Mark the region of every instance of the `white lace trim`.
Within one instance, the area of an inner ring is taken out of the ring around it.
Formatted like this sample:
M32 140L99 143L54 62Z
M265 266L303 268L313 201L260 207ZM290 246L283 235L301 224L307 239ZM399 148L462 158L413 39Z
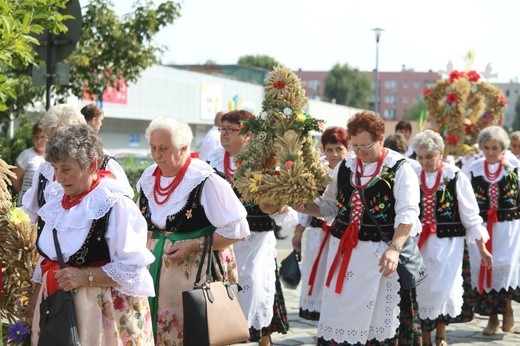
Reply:
M192 159L184 177L179 185L166 203L169 204L173 204L180 203L185 200L186 196L190 194L193 189L197 186L211 174L215 172L212 167L206 163L200 160ZM137 184L138 188L142 189L143 193L149 200L153 200L153 195L155 179L153 173L157 166L155 163L145 170ZM161 177L160 180L161 186L166 186L176 177L168 177L170 178Z
M60 231L89 228L93 220L97 220L107 213L114 204L119 200L124 197L124 188L113 179L109 178L104 178L95 189L86 195L79 205L73 207L67 210L62 208L61 203L63 197L64 191L62 190L54 196L38 211L38 215L50 226Z
M217 148L212 149L207 156L206 159L210 165L216 169L221 172L224 172L224 161L225 149L221 147L217 147ZM234 168L235 166L234 158L232 157L230 161L231 161L231 168Z
M249 228L244 226L244 220L247 225L247 220L243 218L236 220L229 223L224 226L217 228L215 232L216 233L228 239L236 239L245 237L249 233L244 232L244 228Z
M122 293L130 296L141 297L151 297L155 296L153 281L146 266L128 265L124 265L120 263L115 263L111 262L102 267L103 271L113 280L117 282L120 286L113 287Z

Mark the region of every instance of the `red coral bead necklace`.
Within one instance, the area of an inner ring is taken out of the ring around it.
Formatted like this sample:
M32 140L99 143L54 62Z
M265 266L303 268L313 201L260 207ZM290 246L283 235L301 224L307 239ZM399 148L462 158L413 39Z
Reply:
M231 157L229 152L227 151L225 151L224 158L224 164L223 162L224 168L224 172L226 176L229 183L232 183L235 170L231 168Z
M79 204L85 196L98 186L101 180L101 176L98 176L96 180L94 180L90 187L85 191L72 200L70 196L66 194L63 195L61 203L62 207L67 210Z
M365 176L364 173L363 165L362 161L358 158L356 162L355 177L355 179L354 184L356 188L363 188L367 186L374 178L379 172L381 168L382 164L388 153L388 151L387 150L383 148L383 152L382 153L378 159L376 168L372 174L368 176ZM357 184L358 178L359 177L369 177L368 181L364 184L359 185Z
M443 163L441 162L437 170L436 180L435 181L434 185L430 188L427 187L426 178L426 174L424 170L421 171L421 178L420 176L421 182L421 189L425 195L433 195L437 190L440 184L443 168Z
M172 181L165 187L160 186L160 180L162 173L161 169L158 166L153 173L154 178L155 176L154 189L154 200L157 205L162 205L166 203L176 188L180 183L184 177L191 161L191 157L188 157L181 169Z
M501 157L499 161L499 165L497 169L494 173L491 173L489 169L489 164L487 160L484 161L484 170L486 178L490 181L494 181L500 176L503 166L503 157Z

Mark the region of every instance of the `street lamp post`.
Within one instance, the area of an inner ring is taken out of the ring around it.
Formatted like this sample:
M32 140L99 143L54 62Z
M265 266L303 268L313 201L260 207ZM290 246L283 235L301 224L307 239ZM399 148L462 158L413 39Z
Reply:
M371 30L375 32L376 40L376 56L375 75L374 96L374 111L379 114L380 110L380 88L378 63L379 61L379 42L381 34L384 30L384 29L379 28L375 28Z

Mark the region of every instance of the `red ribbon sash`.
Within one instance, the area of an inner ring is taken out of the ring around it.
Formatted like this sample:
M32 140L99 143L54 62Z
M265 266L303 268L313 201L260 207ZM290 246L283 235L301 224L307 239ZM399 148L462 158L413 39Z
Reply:
M327 278L326 282L326 286L329 287L339 262L342 256L341 266L340 266L338 276L336 282L335 293L341 293L343 285L345 278L345 276L353 249L357 244L358 240L359 226L359 222L354 222L347 227L340 241L337 252L331 265Z
M486 248L492 255L492 237L493 227L494 223L498 221L497 209L495 207L491 207L487 213L487 218L486 227L488 231L490 238L486 244ZM484 282L486 280L486 285L489 289L491 287L492 275L492 267L485 268L481 263L479 273L478 290L479 294L483 294Z
M419 237L418 246L418 247L420 250L426 240L431 234L436 233L436 225L434 224L426 224L422 226L422 231Z
M320 245L319 251L315 260L313 264L309 278L308 283L310 287L308 294L310 296L312 295L313 287L314 285L317 272L319 263L325 246L326 245L330 235L330 231L331 227L327 225L325 221L323 221L322 226L322 230L326 233Z

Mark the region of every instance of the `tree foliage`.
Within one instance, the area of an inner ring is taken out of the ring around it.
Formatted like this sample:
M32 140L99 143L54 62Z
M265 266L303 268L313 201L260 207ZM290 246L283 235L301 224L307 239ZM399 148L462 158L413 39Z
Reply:
M274 58L270 56L264 55L244 55L239 58L238 63L240 65L258 67L263 68L269 70L271 70L280 63Z
M0 0L0 111L4 111L8 109L8 102L17 98L17 93L15 88L18 82L16 77L10 72L25 68L35 61L35 52L32 45L39 43L32 35L41 33L46 29L55 34L66 31L66 27L62 22L70 17L60 14L58 11L66 6L67 0Z
M512 129L513 131L517 131L520 130L520 96L518 96L516 101L515 108L515 117L512 125Z
M364 109L368 108L371 95L371 78L365 73L361 72L357 69L350 68L347 64L341 65L337 63L327 75L325 81L325 88L324 92L325 98L329 101L335 100L335 103L351 107Z
M404 110L404 112L402 116L402 120L406 120L411 121L418 120L418 118L421 112L424 108L425 104L424 100L420 99L411 104L408 108Z
M119 87L119 83L123 80L127 83L135 82L144 70L158 61L157 56L166 48L158 46L153 43L153 38L163 27L172 23L180 16L180 4L170 1L166 1L156 6L151 0L137 1L131 13L125 14L122 18L118 17L114 11L112 2L105 0L92 0L83 10L83 29L78 46L66 60L71 64L70 78L71 84L60 90L68 89L75 95L82 98L84 89L87 85L90 94L101 98L107 86Z

